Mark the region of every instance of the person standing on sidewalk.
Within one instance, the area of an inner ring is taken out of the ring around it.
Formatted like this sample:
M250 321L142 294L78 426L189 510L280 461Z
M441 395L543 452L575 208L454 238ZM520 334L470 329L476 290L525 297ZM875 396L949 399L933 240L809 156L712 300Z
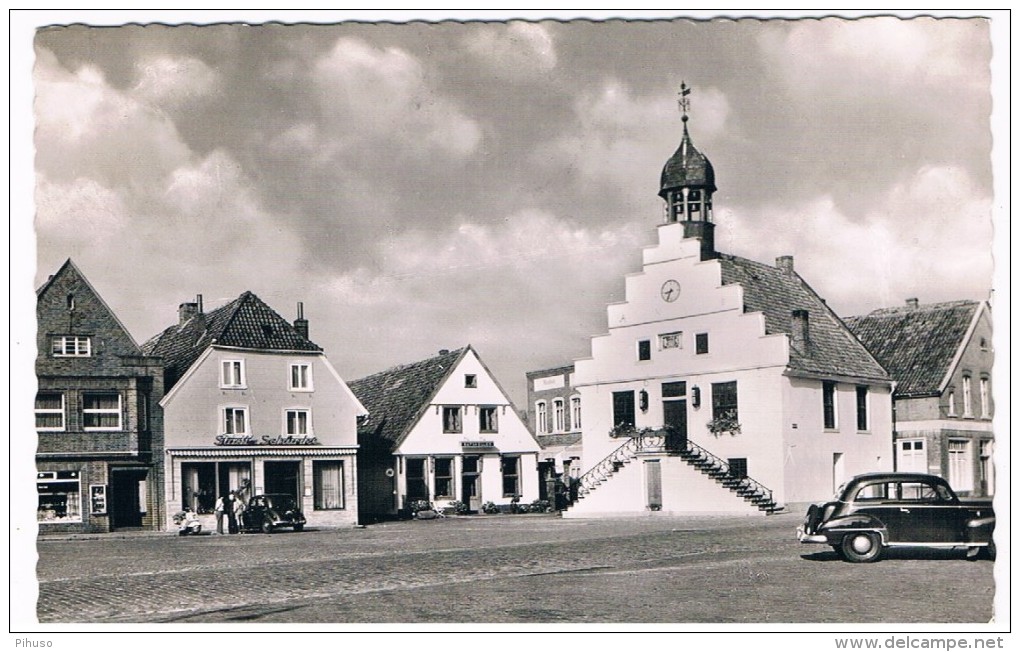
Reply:
M238 531L238 526L234 509L235 499L234 493L231 491L228 495L224 505L225 512L228 520L228 532L235 535Z
M224 534L225 503L224 496L220 495L217 499L214 508L214 512L216 519L217 534Z
M245 503L241 498L239 494L235 494L233 506L234 518L237 524L237 532L241 532L242 528L243 528L242 515L246 507Z

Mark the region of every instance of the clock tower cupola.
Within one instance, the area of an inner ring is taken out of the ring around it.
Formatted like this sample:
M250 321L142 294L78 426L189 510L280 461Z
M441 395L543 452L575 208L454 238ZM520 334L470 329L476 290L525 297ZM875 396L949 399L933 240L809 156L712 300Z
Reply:
M714 170L711 163L691 142L687 126L690 103L689 97L691 90L684 81L681 86L678 102L682 117L683 135L679 147L665 164L661 175L659 196L665 201L665 220L666 224L678 222L684 224L684 237L695 237L701 240L701 259L715 258L714 243L714 227L712 209L712 196L716 189Z

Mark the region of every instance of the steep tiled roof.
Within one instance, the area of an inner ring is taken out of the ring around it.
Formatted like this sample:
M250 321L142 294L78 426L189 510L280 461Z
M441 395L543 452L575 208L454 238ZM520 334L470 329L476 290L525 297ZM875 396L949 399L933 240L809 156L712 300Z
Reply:
M792 312L796 310L808 310L809 345L805 348L791 341L789 366L792 370L814 374L847 376L881 380L889 380L887 372L822 300L797 273L734 256L721 254L719 258L723 285L737 283L743 288L744 312L763 312L767 334L791 333Z
M359 443L366 448L384 447L391 451L399 443L405 433L416 421L435 393L468 349L466 347L413 363L396 367L349 383L350 388L369 413L369 417L359 425Z
M259 350L318 351L322 349L297 332L292 325L251 292L245 292L240 297L221 307L210 312L194 316L183 324L169 327L146 342L142 347L145 354L161 356L165 361L166 389L170 389L205 350L212 344Z
M875 310L867 315L846 318L847 325L889 372L897 384L895 395L902 396L937 394L953 360L964 339L980 302L962 300L928 305Z

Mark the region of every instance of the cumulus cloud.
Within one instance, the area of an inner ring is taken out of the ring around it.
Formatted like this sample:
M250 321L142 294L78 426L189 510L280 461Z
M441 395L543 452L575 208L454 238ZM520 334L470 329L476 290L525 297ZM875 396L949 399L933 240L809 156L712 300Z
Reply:
M961 84L974 91L987 92L990 72L987 61L987 26L983 21L923 18L906 20L890 17L877 17L857 20L827 19L820 21L796 21L788 31L763 30L759 42L763 53L791 91L807 95L815 93L820 85L838 95L867 93L877 96L888 94L889 86L936 87L950 83L958 89ZM984 47L975 47L981 40L984 34Z
M477 148L482 136L481 128L451 100L438 93L430 83L429 74L420 61L404 50L397 48L379 48L355 38L339 38L330 52L314 64L312 73L316 82L320 111L330 123L343 128L346 140L354 142L367 138L387 140L390 146L423 155L433 152L459 157L469 154Z
M168 57L164 56L140 61L135 64L137 83L132 93L135 97L164 108L176 108L202 98L215 91L219 80L217 73L202 61L192 57Z
M490 68L498 71L502 74L522 78L532 77L552 70L558 64L554 39L547 26L539 24L515 21L504 25L486 25L470 31L464 40L467 51L486 63Z
M637 95L624 84L616 80L608 80L596 94L584 94L574 104L575 120L552 145L540 149L535 159L554 166L570 166L580 172L582 183L610 184L615 192L627 194L637 200L647 200L663 165L681 141L682 129L679 112L672 92L662 92L650 97ZM716 88L699 89L697 100L697 131L692 137L696 145L704 151L704 145L724 132L730 111L726 96Z
M787 209L772 208L763 211L742 207L717 215L717 247L767 263L783 254L795 254L798 272L817 290L832 300L833 308L845 315L901 304L904 298L918 296L924 302L985 298L991 288L993 263L989 246L992 238L991 198L982 193L973 179L962 168L923 166L907 181L895 185L881 195L862 197L860 215L848 215L840 210L830 196L822 195Z

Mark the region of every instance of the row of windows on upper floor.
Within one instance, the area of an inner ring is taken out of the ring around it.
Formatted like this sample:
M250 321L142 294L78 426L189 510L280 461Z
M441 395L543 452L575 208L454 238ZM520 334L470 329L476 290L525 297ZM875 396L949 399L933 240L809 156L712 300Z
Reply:
M93 352L92 339L88 336L73 336L63 335L52 337L52 343L51 352L54 357L91 357ZM245 359L227 359L221 361L220 378L220 387L227 389L243 389L247 387ZM287 389L291 391L313 391L312 367L310 363L302 362L294 362L289 365L287 380Z
M443 433L459 434L464 432L463 423L467 410L466 406L456 406L446 405L441 407L443 429ZM475 407L478 420L478 432L488 434L499 433L498 406L490 406L480 405Z
M949 387L947 394L947 409L946 416L953 417L973 418L975 416L973 410L972 377L969 373L965 373L962 378L962 414L957 412L956 387ZM991 418L991 402L990 379L986 374L979 378L979 400L980 412L979 417L984 419Z
M124 398L119 391L82 392L80 411L76 411L82 431L116 432L125 430ZM65 392L42 391L37 394L35 404L35 414L36 430L44 432L64 432L68 430L68 401ZM250 423L248 406L228 406L219 408L219 435L244 436L251 434L249 430ZM281 433L285 435L309 435L313 433L311 408L287 408L282 411ZM145 394L140 402L139 430L149 429L149 399Z
M567 420L566 405L565 400L561 398L552 399L551 403L552 407L551 422L550 421L550 402L543 400L537 401L535 405L535 426L537 434L561 433L569 430L578 431L581 427L581 400L579 396L570 397L570 408L569 421Z

